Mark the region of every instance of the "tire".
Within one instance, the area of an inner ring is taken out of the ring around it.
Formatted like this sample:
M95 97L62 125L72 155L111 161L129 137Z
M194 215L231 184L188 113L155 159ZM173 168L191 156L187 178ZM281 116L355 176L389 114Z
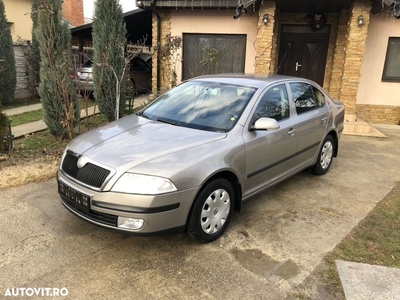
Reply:
M135 82L132 78L130 81L130 94L132 97L136 97L137 95L136 83Z
M205 243L213 241L219 238L223 234L229 223L234 207L235 197L234 190L231 183L225 179L217 179L207 184L200 192L195 199L187 224L187 232L190 237L200 243Z
M332 163L333 159L333 155L335 148L334 141L331 135L328 135L325 139L318 155L318 158L315 164L311 167L311 171L315 174L320 175L322 175L328 172Z

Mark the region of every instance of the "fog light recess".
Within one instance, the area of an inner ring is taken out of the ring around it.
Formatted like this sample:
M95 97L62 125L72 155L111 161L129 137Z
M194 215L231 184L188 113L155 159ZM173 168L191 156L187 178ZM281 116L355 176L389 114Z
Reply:
M131 230L138 230L142 228L144 224L144 220L142 219L130 218L122 217L118 217L118 225L117 223L118 228L121 228Z

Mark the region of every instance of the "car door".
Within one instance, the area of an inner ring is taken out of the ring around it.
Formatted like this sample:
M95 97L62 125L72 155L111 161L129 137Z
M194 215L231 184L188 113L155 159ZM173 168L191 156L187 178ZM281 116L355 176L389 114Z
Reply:
M244 197L248 197L262 189L273 184L287 176L297 169L296 163L296 133L297 127L291 117L292 111L289 101L287 89L285 84L281 84L269 88L261 97L251 117L251 124L254 125L255 121L262 117L273 118L278 121L280 128L272 131L262 130L244 130L244 136L246 155L246 181L244 185Z
M292 82L289 84L292 100L296 109L297 131L297 154L298 164L303 168L309 165L313 161L319 150L321 142L325 138L327 125L329 114L329 109L325 101L324 95L314 86L305 82Z

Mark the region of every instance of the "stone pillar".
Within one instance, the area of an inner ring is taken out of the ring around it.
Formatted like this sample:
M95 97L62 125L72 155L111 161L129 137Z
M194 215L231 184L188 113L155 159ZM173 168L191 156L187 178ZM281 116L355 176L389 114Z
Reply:
M164 92L170 88L170 67L171 69L170 62L161 62L160 68L158 68L158 57L157 49L158 41L157 42L158 34L158 21L157 17L153 12L152 19L152 45L153 49L152 66L152 92L155 96L160 92ZM171 17L169 11L158 11L161 21L160 31L161 45L165 45L167 35L171 35ZM158 76L160 80L159 86L160 88L158 91L157 84L157 70L160 69L160 76Z
M348 22L350 18L350 10L343 10L340 12L338 28L333 61L331 79L328 91L333 98L339 99L340 95L340 91L342 86L342 79L346 54L346 42L347 36Z
M157 22L158 24L157 16L156 16L153 11L152 18L152 93L153 95L157 95L157 79L158 59L158 54L156 50L157 46L157 41L158 31Z
M263 1L259 13L258 27L257 40L257 50L255 60L255 74L268 74L272 73L275 66L271 65L271 60L273 48L274 35L275 19L275 15L276 5L275 1ZM267 24L264 24L264 18L265 14L269 16Z
M361 69L365 48L365 44L368 31L368 26L371 7L371 0L355 0L352 7L348 26L344 61L342 77L342 82L340 90L339 98L346 106L346 110L350 113L355 112L355 108L357 100L357 95L361 74ZM361 14L364 19L364 25L360 26L358 23L358 18Z

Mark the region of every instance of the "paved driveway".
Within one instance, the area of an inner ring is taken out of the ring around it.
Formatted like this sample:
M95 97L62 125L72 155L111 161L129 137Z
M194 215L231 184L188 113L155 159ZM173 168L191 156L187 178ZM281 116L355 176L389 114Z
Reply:
M304 172L247 201L243 206L243 211L234 215L226 234L219 240L211 244L199 245L184 235L143 238L127 236L101 229L82 221L71 214L61 205L57 193L55 180L48 182L0 191L0 297L12 291L22 293L15 288L26 288L25 293L36 293L33 288L42 293L60 291L70 299L159 299L282 299L296 292L300 284L318 266L322 259L391 189L396 181L400 181L400 127L379 127L389 138L384 139L347 136L342 137L339 155L328 174L320 177Z

